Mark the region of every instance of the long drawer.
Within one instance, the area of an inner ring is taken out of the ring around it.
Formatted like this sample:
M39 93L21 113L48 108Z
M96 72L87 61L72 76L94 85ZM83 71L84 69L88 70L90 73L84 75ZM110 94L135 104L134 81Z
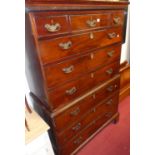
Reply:
M87 110L88 112L82 117L78 120L77 120L72 124L68 127L62 131L63 132L57 134L57 138L59 143L59 145L63 146L66 142L77 134L83 129L89 125L87 124L89 124L98 117L98 116L104 114L102 113L107 113L107 115L112 115L114 111L115 113L117 110L118 96L118 92L114 93L109 97L105 99L100 101L96 106L94 106L95 104L90 108L92 109ZM64 127L65 128L65 124ZM65 118L64 119L65 121Z
M118 43L118 45L114 45L109 47L98 50L85 55L61 62L53 65L49 65L45 67L44 68L45 75L47 87L50 88L50 87L54 87L74 78L88 72L96 69L100 67L115 61L120 59L120 55L121 47Z
M99 48L110 45L116 43L118 43L122 41L122 27L116 27L118 28L114 28L97 31L93 31L88 33L78 34L80 35L75 35L67 37L59 38L55 39L41 40L39 42L39 52L42 64L46 64L58 61L67 57L70 57L76 54L86 53L86 52L94 49Z
M88 74L61 86L48 92L49 99L51 104L51 108L55 109L59 107L59 106L63 106L68 103L80 96L89 91L94 87L104 82L108 79L112 77L119 72L119 61L116 62L100 69L94 72L92 72ZM108 90L104 93L108 94Z
M68 155L81 145L83 143L93 134L107 121L117 112L116 109L112 109L114 110L109 110L102 113L102 115L97 116L97 118L90 123L86 129L85 129L77 135L65 145L64 146L61 150L61 153L64 155Z

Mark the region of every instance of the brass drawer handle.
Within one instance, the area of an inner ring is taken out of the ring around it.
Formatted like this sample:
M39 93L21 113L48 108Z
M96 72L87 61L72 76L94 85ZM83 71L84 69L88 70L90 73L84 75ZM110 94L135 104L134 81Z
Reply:
M118 35L114 32L110 33L108 33L108 38L111 39L118 37L120 35Z
M106 102L107 105L111 105L113 103L113 99L111 99Z
M80 108L79 107L77 108L69 114L72 116L77 116L80 112Z
M81 127L81 123L78 123L76 126L72 127L72 130L75 131L79 130Z
M65 50L69 49L70 47L71 49L72 43L73 42L69 41L65 43L59 43L59 47Z
M67 74L68 74L72 72L73 72L74 68L74 66L72 65L70 66L62 69L62 71Z
M97 20L93 20L91 16L91 19L86 21L86 24L90 27L95 27L96 26Z
M105 72L109 75L111 75L113 73L113 69L111 68L109 69Z
M105 115L105 117L109 117L108 118L112 116L113 113L111 112L107 112Z
M114 90L114 86L112 85L108 87L107 90L107 91L112 92Z
M119 17L114 17L113 19L113 23L117 25L120 24L121 20L121 18Z
M67 90L66 89L66 94L70 95L74 94L77 90L76 87L72 87L71 89Z
M106 54L110 57L112 57L113 56L115 51L113 49L112 51L110 51Z
M80 136L80 137L72 143L76 144L80 144L82 142L83 138Z
M45 29L46 27L47 31L51 32L55 32L59 31L61 27L59 23L57 23L53 24L49 25L51 24L45 24Z
M112 85L107 88L107 91L111 92L119 86L116 84L114 85Z

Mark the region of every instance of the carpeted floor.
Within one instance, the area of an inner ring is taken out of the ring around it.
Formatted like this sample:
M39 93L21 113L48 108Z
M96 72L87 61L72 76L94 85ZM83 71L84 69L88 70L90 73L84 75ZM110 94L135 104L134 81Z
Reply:
M130 97L126 97L119 105L120 119L118 123L116 124L111 124L102 130L99 134L95 136L95 138L88 143L78 154L79 155L130 155Z

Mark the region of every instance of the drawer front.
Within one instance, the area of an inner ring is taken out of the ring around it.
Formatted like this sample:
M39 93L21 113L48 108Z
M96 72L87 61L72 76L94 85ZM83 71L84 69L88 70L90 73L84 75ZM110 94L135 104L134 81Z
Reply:
M105 13L101 14L92 14L76 15L71 15L70 18L72 31L77 31L97 28L101 28L105 27L110 26L111 22L110 24L110 13Z
M94 133L110 118L116 113L116 109L112 109L114 110L105 111L102 115L97 116L97 119L91 122L88 127L81 132L64 146L61 150L61 153L64 155L68 155L72 153L70 152L72 152L77 148L86 140Z
M70 82L50 91L49 94L49 99L51 104L52 102L52 108L54 109L60 107L58 106L63 106L63 105L72 101L78 97L82 95L88 91L90 90L97 85L98 85L104 82L108 79L112 77L116 74L118 73L119 69L119 63L118 61L115 63L100 69L94 72L92 72L76 80Z
M95 106L92 106L91 110L89 110L89 112L83 117L79 120L72 124L72 125L62 132L57 136L58 138L59 145L61 145L61 146L66 143L66 142L77 134L83 129L100 115L104 113L109 112L109 114L106 115L112 115L110 114L111 112L115 112L117 111L118 95L118 91L116 95L116 92L114 95L109 98L105 100L103 100Z
M50 12L44 12L40 13L33 13L32 18L34 19L35 23L35 25L38 37L47 36L54 36L60 34L68 33L69 32L69 28L68 17L67 15L52 15L52 13Z
M39 43L39 48L40 57L43 65L44 64L51 63L56 61L59 60L63 59L67 57L70 57L76 54L86 53L86 51L90 51L91 50L109 45L123 41L122 40L122 27L116 27L118 28L113 28L106 30L90 32L91 33L86 33L78 35L70 36L71 37L56 38L58 39L40 40Z
M48 88L53 87L54 87L74 78L88 72L96 69L100 67L101 66L105 65L120 59L120 55L121 47L120 45L116 45L111 47L110 47L99 50L85 55L81 57L79 57L69 60L53 65L49 65L45 67L44 67L46 82Z

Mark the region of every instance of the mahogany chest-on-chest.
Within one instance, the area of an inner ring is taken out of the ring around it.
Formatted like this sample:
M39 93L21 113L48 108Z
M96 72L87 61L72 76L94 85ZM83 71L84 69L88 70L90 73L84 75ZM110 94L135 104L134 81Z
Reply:
M31 96L37 100L38 105L42 110L46 119L50 125L51 129L51 139L55 153L59 155L66 155L75 154L90 140L109 123L117 121L119 116L118 109L120 77L119 72L121 48L122 45L125 41L128 1L78 0L26 0L26 28L25 32L26 38L26 74L31 92Z

